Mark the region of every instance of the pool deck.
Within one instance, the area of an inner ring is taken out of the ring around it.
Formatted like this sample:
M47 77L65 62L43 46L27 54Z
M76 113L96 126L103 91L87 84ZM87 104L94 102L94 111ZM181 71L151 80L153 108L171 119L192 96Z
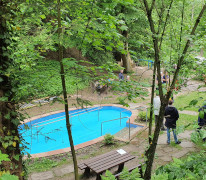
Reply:
M131 134L130 139L130 140L134 138L135 136L146 128L145 125L141 124L135 122L135 120L137 116L137 111L136 109L126 108L124 106L116 104L105 104L101 106L111 106L120 107L128 110L132 112L132 114L130 117L130 124L139 125L139 126L143 126L143 128L137 132L133 134ZM71 148L69 147L67 148L65 148L57 150L40 153L35 154L31 154L31 158L36 158L50 156L59 154L69 152L71 151ZM83 148L87 146L89 146L96 143L101 141L104 140L104 136L102 136L100 137L90 141L88 141L84 143L79 144L74 146L75 150ZM41 115L36 116L26 119L25 119L23 123L26 123L34 120L40 118L50 115L59 113L64 112L64 110L60 110L58 111L52 112ZM130 141L127 139L115 138L122 141ZM76 110L76 108L69 108L69 111L74 110ZM98 107L98 105L94 106L89 106L92 107ZM126 122L129 123L129 120ZM23 157L26 158L27 158L27 156ZM87 108L89 108L88 106Z

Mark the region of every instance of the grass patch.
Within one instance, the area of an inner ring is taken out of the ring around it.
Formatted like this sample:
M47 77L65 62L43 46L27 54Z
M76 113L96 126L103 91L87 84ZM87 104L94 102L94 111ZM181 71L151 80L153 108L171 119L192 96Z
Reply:
M24 161L26 162L24 162L27 169L27 173L29 174L33 172L41 172L46 171L54 167L55 167L68 163L68 160L66 158L59 160L53 160L46 158L37 158L33 160L29 159Z
M180 116L177 122L177 127L186 126L191 123L192 124L197 124L198 122L198 117L193 115L181 114L178 115ZM193 126L191 125L185 128L188 130L192 130L193 128Z
M174 100L174 105L179 111L179 109L183 109L192 111L196 111L197 112L200 107L201 106L202 106L204 99L205 101L206 92L190 92L190 93L176 97ZM197 104L194 106L189 106L189 105L192 100L198 100ZM188 106L190 107L187 107Z
M60 95L62 92L62 87L60 75L59 70L60 72L60 66L58 61L51 61L39 60L39 61L36 66L31 69L23 71L22 71L19 82L19 91L17 91L17 96L27 98L31 97L34 98L40 98L49 96L53 96ZM68 94L72 94L76 93L77 90L84 89L88 84L88 82L86 78L82 75L76 75L75 70L68 66L65 66L65 74L66 86Z
M174 144L176 143L173 141L171 141L170 146L171 146L180 150L183 148L178 144ZM181 141L180 138L179 140Z

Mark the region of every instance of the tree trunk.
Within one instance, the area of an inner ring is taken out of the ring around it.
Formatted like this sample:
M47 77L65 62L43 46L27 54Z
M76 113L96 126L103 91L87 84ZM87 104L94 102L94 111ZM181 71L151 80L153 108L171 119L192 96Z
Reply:
M152 17L152 10L154 6L155 2L155 0L152 1L152 4L150 9L147 2L147 0L143 0L147 15L150 26L151 31L153 35L153 37L152 35L153 40L155 55L155 62L157 67L157 71L158 85L161 103L159 118L157 124L156 129L155 127L154 137L151 143L149 148L146 152L147 161L146 162L146 168L145 172L144 177L145 180L150 180L151 178L152 167L154 159L154 156L160 131L161 125L163 122L163 117L166 105L168 104L168 101L170 97L175 86L175 83L180 69L190 44L190 40L187 40L185 47L181 56L179 57L176 71L175 71L172 83L167 94L164 96L161 82L160 61L159 54L158 41L159 43L158 35L160 34L157 34L154 27L154 23ZM205 4L202 9L194 25L190 34L190 35L194 35L195 31L206 8L206 4Z
M125 73L131 72L132 70L131 63L131 59L130 54L128 48L128 41L127 43L128 35L128 31L123 31L122 35L125 37L124 48L124 49L126 52L126 54L122 54L121 57L123 62L123 66L125 69Z
M152 119L153 115L153 108L154 110L153 105L154 96L155 88L155 81L156 77L155 79L156 69L156 63L154 63L153 77L152 84L152 90L151 99L150 112L149 127L149 144L150 144L152 140L151 135L152 137L152 121L153 117Z
M0 143L0 150L3 154L7 154L9 156L10 162L6 161L2 161L0 165L1 171L6 170L4 171L9 171L13 175L18 176L20 180L23 180L24 178L22 175L23 169L21 152L19 147L20 139L18 131L18 125L20 124L18 114L15 108L15 103L13 100L14 94L12 91L11 79L5 75L10 64L12 64L12 59L10 59L6 56L2 55L7 51L8 44L6 42L7 39L4 37L10 37L11 32L7 29L6 21L2 15L9 14L11 12L5 10L5 6L4 2L0 1L0 5L2 12L0 16L0 65L1 63L0 70L1 71L0 78L0 98L2 98L0 101L0 138L1 136Z
M62 32L61 21L60 4L60 0L58 0L58 31L59 43L58 58L60 65L60 70L62 85L64 101L65 106L66 124L69 140L72 154L74 167L75 179L76 180L80 179L79 178L78 173L78 169L76 156L74 146L72 135L71 128L71 126L69 118L68 101L67 97L67 93L65 81L65 75L63 63L62 61L63 57L63 48L61 38Z

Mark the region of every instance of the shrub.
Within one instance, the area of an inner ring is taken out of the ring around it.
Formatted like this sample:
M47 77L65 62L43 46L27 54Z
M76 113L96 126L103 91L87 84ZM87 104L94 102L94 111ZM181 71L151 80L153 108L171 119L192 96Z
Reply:
M204 150L203 152L188 156L187 159L182 160L174 158L174 162L161 167L157 169L155 174L158 175L164 174L166 176L166 174L168 178L165 178L169 180L177 179L181 180L186 179L205 179L206 166L205 168L206 158Z
M201 129L197 131L196 131L191 134L191 141L197 145L204 148L206 147L206 140L205 142L206 134L206 130L205 129Z
M146 121L146 111L142 111L138 114L138 118L139 117L141 121ZM148 108L147 115L147 119L148 121L150 117L150 113ZM154 120L154 115L152 119Z
M110 134L106 134L104 137L104 144L107 145L114 144L115 143L114 140L114 136Z

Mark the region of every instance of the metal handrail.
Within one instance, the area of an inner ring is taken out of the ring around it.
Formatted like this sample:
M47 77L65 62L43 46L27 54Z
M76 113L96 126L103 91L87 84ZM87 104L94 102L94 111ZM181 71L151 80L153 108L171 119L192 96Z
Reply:
M128 111L130 111L126 109L122 111L120 111L120 117L121 119L122 112ZM120 127L121 125L121 120L120 122Z
M127 116L125 117L119 118L105 121L101 122L101 135L102 137L103 127L103 123L110 122L111 121L120 120L121 122L121 119L126 118L130 118ZM121 123L120 124L121 126Z
M42 125L37 126L35 125L31 125L36 128L50 124L64 120L66 119L64 117L63 119L59 119L59 120L47 123ZM74 115L75 116L70 116L70 118L84 114L90 112L95 111L100 109L102 108L98 108L98 109L93 110L82 113ZM47 121L42 121L45 122ZM73 114L74 114L74 113L73 112ZM51 119L50 118L50 120L51 120Z
M35 123L32 126L38 125L37 124L43 123L43 122L47 122L47 121L53 120L59 118L59 117L64 117L65 115L54 118L48 120L42 121L41 122ZM80 111L72 113L70 115L78 113ZM83 109L80 112L85 111L86 109ZM100 107L93 107L93 108L100 108ZM88 109L92 109L92 108L89 108L87 109L88 110ZM89 112L91 112L90 110ZM101 108L102 108L102 107ZM74 116L73 117L74 117Z

